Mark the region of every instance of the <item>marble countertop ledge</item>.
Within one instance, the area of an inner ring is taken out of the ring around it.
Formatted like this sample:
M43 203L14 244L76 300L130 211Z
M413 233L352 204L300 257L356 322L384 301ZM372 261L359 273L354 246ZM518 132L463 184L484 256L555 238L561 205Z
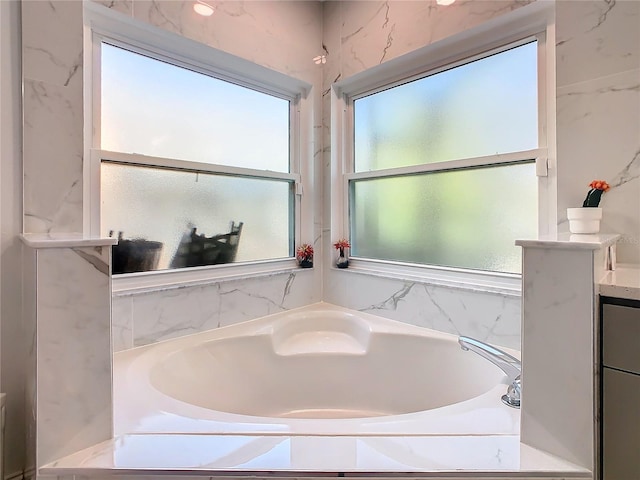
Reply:
M640 300L640 265L624 264L619 264L615 270L606 272L604 278L600 281L599 290L600 295L604 296L634 300Z
M524 247L531 247L555 249L593 250L604 248L617 242L621 235L617 234L577 234L563 233L558 235L541 236L537 239L522 239L516 240L515 244Z
M119 475L182 476L285 478L324 478L347 477L455 479L499 478L504 479L592 479L588 470L521 443L518 435L476 436L300 436L149 434L140 435L127 434L101 443L39 468L40 475L66 476L71 475L87 475L105 477Z
M21 240L28 246L32 248L57 248L80 247L109 246L117 244L118 242L117 238L107 237L92 237L77 233L29 233L20 235Z

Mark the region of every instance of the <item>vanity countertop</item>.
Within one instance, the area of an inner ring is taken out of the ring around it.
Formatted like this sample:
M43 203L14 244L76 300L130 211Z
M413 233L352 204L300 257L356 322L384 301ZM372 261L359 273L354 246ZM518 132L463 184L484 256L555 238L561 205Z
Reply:
M634 300L640 300L640 265L624 264L619 264L615 270L606 272L599 285L599 291L600 295L604 296Z

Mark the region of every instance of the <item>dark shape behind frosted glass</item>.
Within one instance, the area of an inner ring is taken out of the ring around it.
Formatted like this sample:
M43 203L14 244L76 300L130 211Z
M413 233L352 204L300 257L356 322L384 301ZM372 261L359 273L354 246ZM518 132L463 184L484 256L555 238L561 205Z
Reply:
M126 248L130 265L124 272L160 269L291 257L290 236L292 229L291 206L293 201L292 186L288 181L235 177L102 162L102 232L107 236L111 230L115 236L122 232L121 248ZM144 265L136 270L131 270L132 265Z

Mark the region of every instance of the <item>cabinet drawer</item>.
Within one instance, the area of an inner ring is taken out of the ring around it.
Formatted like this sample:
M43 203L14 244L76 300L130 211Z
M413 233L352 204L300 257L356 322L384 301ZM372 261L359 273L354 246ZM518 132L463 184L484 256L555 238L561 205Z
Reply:
M603 374L603 443L602 447L603 453L602 465L603 469L603 480L636 480L640 478L640 376L605 368Z
M637 373L640 373L640 308L636 308L607 304L603 304L603 365Z

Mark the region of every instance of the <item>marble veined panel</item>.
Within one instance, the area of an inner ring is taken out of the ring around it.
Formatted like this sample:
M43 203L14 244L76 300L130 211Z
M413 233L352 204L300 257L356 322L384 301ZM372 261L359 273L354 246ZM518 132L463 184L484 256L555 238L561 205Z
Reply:
M522 354L523 370L521 436L522 442L549 452L586 468L593 468L594 430L594 322L595 302L593 250L554 249L523 247L523 312L524 322Z
M346 78L396 57L468 29L532 2L527 0L503 1L458 2L448 6L441 6L433 2L412 1L400 2L344 2L341 6L342 29L340 33L342 54L342 78Z
M66 86L71 86L82 89L83 32L83 15L82 2L70 1L28 1L22 3L22 29L23 75L25 79L41 81L61 87Z
M112 300L111 326L112 338L112 348L114 352L133 348L133 301L132 296L114 296Z
M128 16L133 16L133 0L91 0L94 2L102 5L113 10L124 14Z
M560 88L557 93L558 165L558 208L559 230L567 231L566 208L580 206L588 189L589 182L596 178L606 179L613 188L602 197L600 205L603 209L602 231L608 233L619 233L624 236L618 246L618 261L626 263L640 263L640 165L640 74L640 70L632 70L618 74Z
M313 271L298 270L287 273L269 276L250 281L226 282L220 286L220 326L228 325L299 307L320 301L320 292L314 289Z
M331 0L323 1L322 16L322 39L323 47L327 56L327 61L331 58L336 59L339 57L341 46L342 14L342 2Z
M271 275L250 279L226 281L199 286L162 290L132 296L133 308L133 324L134 346L144 345L167 339L200 332L256 318L320 301L319 292L313 293L313 271L295 272Z
M639 68L640 64L640 1L594 0L572 1L562 0L556 3L556 45L557 85L562 86Z
M23 148L25 233L68 232L82 232L83 121L82 89L59 86L47 83L29 80L24 80L23 109L24 113Z
M173 0L166 1L150 0L133 0L134 16L139 19L148 23L166 28L176 33L186 34L188 30L195 27L197 19L207 19L216 22L203 25L217 26L222 23L232 23L238 28L260 31L271 37L279 37L286 42L312 42L309 38L320 34L321 24L318 20L321 13L321 6L313 2L301 2L293 0L275 1L228 1L210 2L215 11L211 17L203 17L195 13L193 9L193 1ZM236 36L241 34L236 30Z
M133 313L133 336L134 346L145 345L159 341L207 330L218 327L219 295L219 288L217 284L163 290L136 295L132 296Z
M162 1L134 0L133 9L135 18L269 68L314 83L316 70L312 58L321 53L321 27L320 23L321 7L318 2L273 1L219 2L214 3L215 13L207 18L194 13L191 1Z
M332 272L325 288L325 300L330 303L419 326L457 335L465 335L488 343L520 350L520 297L450 288L413 281L403 281L342 272Z
M87 247L81 248L42 249L37 252L38 279L37 284L38 323L37 328L37 430L38 466L111 437L111 361L109 315L110 307L109 284L109 247Z

